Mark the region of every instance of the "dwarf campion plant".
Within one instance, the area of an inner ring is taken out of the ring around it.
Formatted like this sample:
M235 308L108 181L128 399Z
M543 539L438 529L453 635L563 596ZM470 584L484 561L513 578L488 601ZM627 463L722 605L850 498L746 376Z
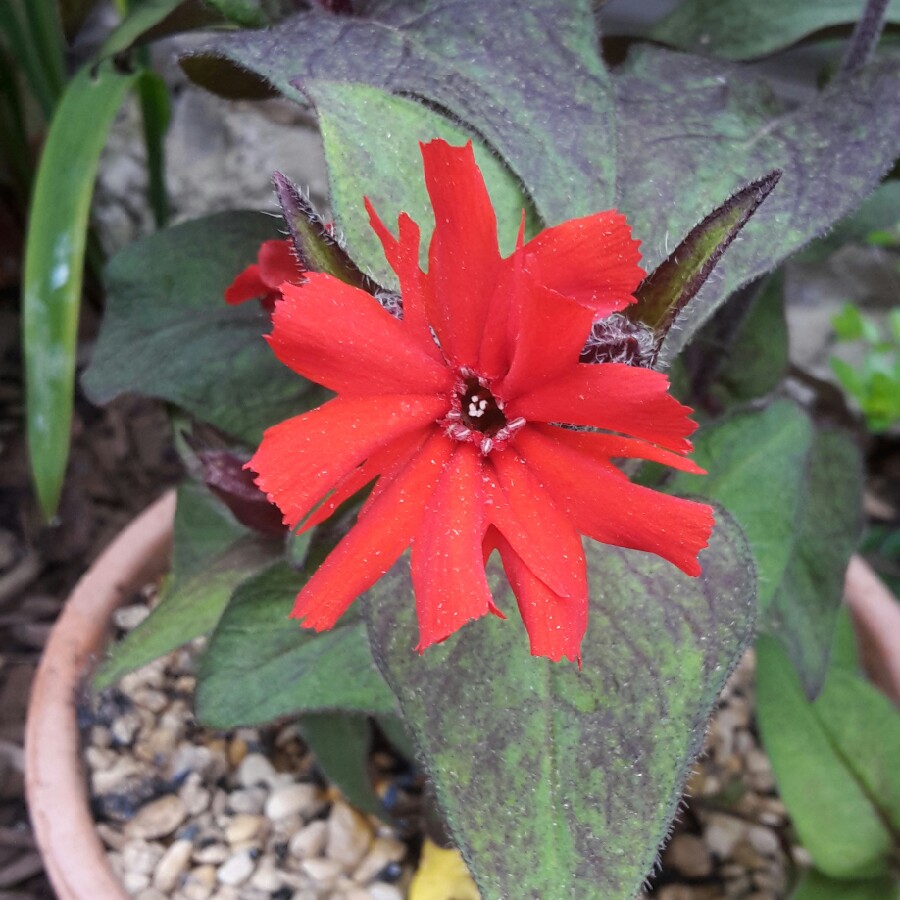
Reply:
M282 284L269 342L278 358L293 370L339 394L324 406L269 429L249 466L290 527L310 528L328 518L346 499L375 481L355 524L300 592L292 615L316 631L331 628L355 598L382 577L409 545L422 651L488 611L501 616L485 578L484 560L498 550L527 628L533 655L578 660L588 617L588 590L581 534L602 542L658 554L693 576L700 572L697 554L707 544L713 521L710 507L631 484L612 459L649 459L690 473L702 471L685 456L691 451L689 409L671 398L664 374L619 362L583 363L579 360L595 324L634 302L633 292L643 277L636 243L622 215L610 210L547 229L503 259L498 249L496 216L472 150L437 140L422 146L426 183L436 219L425 273L419 266L420 228L402 213L395 238L369 204L370 221L401 284L402 320L392 316L367 293L327 274L309 273L303 285ZM577 431L565 426L591 426L605 431Z

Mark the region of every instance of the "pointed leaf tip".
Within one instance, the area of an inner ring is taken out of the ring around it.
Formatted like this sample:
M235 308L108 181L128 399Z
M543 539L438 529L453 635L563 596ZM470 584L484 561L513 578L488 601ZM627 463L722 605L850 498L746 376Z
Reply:
M677 318L707 280L728 247L781 178L782 171L777 169L758 179L753 181L737 192L695 226L678 246L638 287L636 292L637 302L624 312L628 317L653 328L660 346Z
M273 179L276 193L298 257L304 267L310 271L327 273L347 283L373 294L379 289L378 285L361 271L345 251L301 189L282 173L274 172Z

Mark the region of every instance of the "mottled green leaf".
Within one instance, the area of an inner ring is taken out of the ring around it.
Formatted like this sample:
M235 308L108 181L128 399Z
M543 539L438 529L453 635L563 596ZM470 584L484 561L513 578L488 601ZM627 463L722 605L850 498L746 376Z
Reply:
M83 377L82 384L92 401L102 404L127 391L162 398L249 444L255 444L266 427L304 410L302 395L309 385L276 360L262 337L270 328L268 318L254 301L233 307L224 303L223 293L237 274L255 260L262 241L279 237L276 218L256 213L226 212L174 226L129 245L112 259L106 271L107 309L90 367Z
M374 666L364 624L354 608L331 630L320 634L304 629L288 616L305 577L282 563L239 586L213 634L199 669L196 702L197 718L214 728L254 724L287 715L335 710L369 713L389 713L395 710L393 695Z
M212 54L262 76L288 97L305 101L311 81L370 85L388 93L417 97L450 113L483 137L522 181L542 217L551 222L609 207L614 201L615 130L609 78L599 56L592 5L588 0L531 0L527 5L511 0L451 0L410 3L400 0L379 0L352 16L335 15L316 7L284 21L274 28L218 38L200 56L184 58L182 65L195 79L203 79L202 67ZM366 131L359 126L356 140L367 141ZM310 93L313 104L322 112L314 93ZM215 91L217 78L206 85Z
M69 451L78 320L89 213L96 171L110 125L136 75L122 75L109 65L93 71L85 67L70 81L54 113L32 192L26 241L22 302L23 349L25 362L26 424L31 468L43 513L49 517L54 513L59 500Z
M861 0L745 0L685 0L672 13L653 27L649 35L657 40L691 52L716 55L737 60L749 59L777 52L816 32L831 27L856 23L865 5ZM900 23L900 0L892 0L887 9L887 21Z
M791 900L900 900L900 883L895 879L888 876L870 879L834 879L814 870L807 874L798 888L791 896Z
M367 86L318 83L309 83L308 91L316 100L326 158L328 162L332 205L352 255L383 286L397 288L396 276L386 262L380 243L369 225L362 198L368 195L382 219L395 231L398 212L405 211L421 226L423 235L429 235L433 227L433 213L425 187L419 142L439 137L459 146L471 137L465 131L420 104ZM474 141L476 157L485 177L497 215L501 249L512 252L521 222L523 206L532 211L516 179L479 140ZM528 215L525 232L536 231L536 217ZM427 259L427 236L420 244L423 264Z
M387 813L372 785L369 769L372 735L372 726L368 717L340 712L327 712L315 714L303 714L298 723L302 737L315 756L318 765L331 783L336 785L348 802L361 811L385 817Z
M161 600L148 617L114 646L95 677L95 688L100 690L113 684L124 674L149 662L206 633L214 627L237 585L257 571L271 564L283 548L280 542L262 539L250 534L236 523L224 509L195 485L180 490L175 525L175 556L172 577L163 589Z
M826 234L814 241L794 257L795 261L806 263L816 263L826 259L830 255L848 243L862 244L866 242L872 233L887 232L900 225L900 180L891 179L881 184L871 196L851 215L846 217L839 222Z
M886 874L890 852L895 849L897 809L889 810L896 802L898 782L896 760L900 737L900 713L870 685L839 670L832 673L819 700L811 704L804 695L803 686L785 653L773 638L763 635L757 643L757 713L764 744L774 769L780 793L790 811L794 827L818 868L829 877L858 878ZM888 790L888 795L874 792L875 785ZM861 754L861 758L851 759L847 752Z
M837 612L841 603L846 565L859 539L861 519L862 464L858 448L846 434L817 427L800 407L788 400L776 400L763 409L738 411L704 428L695 437L695 460L710 473L702 477L676 473L667 484L674 494L696 494L723 503L744 529L759 567L760 628L776 637L788 651L810 696L819 692L826 671Z
M853 75L835 79L810 102L788 112L764 83L736 65L690 57L651 46L634 49L615 77L618 113L618 207L625 212L642 244L645 268L652 270L712 208L760 173L778 169L784 171L779 183L723 257L715 277L706 283L679 319L679 327L670 332L660 357L666 362L672 358L731 293L766 272L852 210L872 191L897 156L900 127L900 69L895 58L883 58Z
M719 510L710 548L701 555L704 575L692 580L656 557L590 544L588 554L592 602L589 629L583 647L583 668L529 656L527 637L505 581L494 567L489 570L494 596L509 617L505 622L488 615L421 655L416 654L416 619L406 558L369 592L364 602L375 657L401 703L404 719L415 736L448 823L485 899L579 897L632 898L649 870L673 816L691 761L699 750L710 712L725 678L752 635L755 575L744 538L727 515Z

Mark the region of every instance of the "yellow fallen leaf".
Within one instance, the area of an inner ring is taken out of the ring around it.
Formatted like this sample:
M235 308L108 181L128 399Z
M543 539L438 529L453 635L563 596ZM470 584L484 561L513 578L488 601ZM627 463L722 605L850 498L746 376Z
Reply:
M480 900L480 894L458 850L454 848L442 849L426 838L423 848L419 867L410 885L409 900Z

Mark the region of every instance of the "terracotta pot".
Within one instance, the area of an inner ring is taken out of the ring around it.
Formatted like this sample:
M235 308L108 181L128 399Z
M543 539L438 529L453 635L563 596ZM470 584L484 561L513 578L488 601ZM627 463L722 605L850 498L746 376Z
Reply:
M60 900L129 900L109 863L90 811L74 701L86 675L99 658L108 639L111 616L118 605L149 580L165 572L170 562L175 502L174 492L168 493L132 522L99 558L77 585L53 630L33 684L26 733L26 788L34 831L48 873ZM864 561L854 556L847 573L846 594L866 668L875 682L900 704L900 605Z
M70 595L46 647L32 687L26 730L26 789L35 836L51 881L60 900L127 900L128 896L107 861L106 850L96 832L90 810L75 709L77 692L108 641L111 616L118 605L151 579L165 572L170 562L175 504L175 493L170 491L136 518L98 558Z

